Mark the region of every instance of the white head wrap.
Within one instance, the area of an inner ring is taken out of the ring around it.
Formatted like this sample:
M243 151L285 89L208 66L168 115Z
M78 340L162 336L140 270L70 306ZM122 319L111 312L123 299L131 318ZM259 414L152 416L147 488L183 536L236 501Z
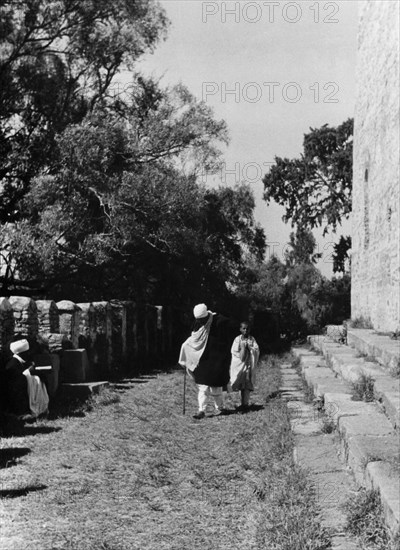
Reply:
M207 306L203 303L201 304L199 304L194 307L193 312L194 317L197 319L206 318L204 317L208 316L208 311Z
M10 344L10 349L13 354L18 355L18 354L29 350L29 344L27 340L26 339L22 339L17 341Z

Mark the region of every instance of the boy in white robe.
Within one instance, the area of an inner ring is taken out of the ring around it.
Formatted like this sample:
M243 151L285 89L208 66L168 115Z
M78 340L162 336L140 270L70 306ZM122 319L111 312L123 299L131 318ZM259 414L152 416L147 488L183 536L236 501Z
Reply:
M254 386L255 370L257 366L259 357L259 347L255 339L250 334L249 324L243 321L240 326L240 335L235 338L231 350L232 358L230 368L230 389L233 391L241 391L241 405L240 409L245 410L249 408L249 404L250 392L254 390Z

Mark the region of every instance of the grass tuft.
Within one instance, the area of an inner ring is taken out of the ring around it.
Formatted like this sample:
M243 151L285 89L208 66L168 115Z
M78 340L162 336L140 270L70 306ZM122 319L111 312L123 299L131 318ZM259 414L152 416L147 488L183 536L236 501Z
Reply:
M352 399L356 401L361 401L370 402L374 401L374 379L369 375L362 374L357 381L352 383Z
M326 434L329 434L334 432L336 428L336 425L333 419L329 417L325 416L324 416L322 420L321 431Z
M372 321L368 318L366 318L361 316L350 320L349 325L352 328L373 329Z
M346 531L359 538L362 550L398 550L399 535L394 540L385 524L382 504L378 492L374 490L368 490L362 489L357 493L350 496L343 506L347 518Z
M399 358L396 365L390 368L390 375L395 378L399 379L400 377L400 358Z

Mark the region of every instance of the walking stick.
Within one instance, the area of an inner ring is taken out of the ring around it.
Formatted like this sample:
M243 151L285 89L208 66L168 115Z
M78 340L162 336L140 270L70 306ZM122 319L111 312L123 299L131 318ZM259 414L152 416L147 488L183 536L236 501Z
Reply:
M186 396L186 366L184 369L184 382L183 399L183 415L185 415Z

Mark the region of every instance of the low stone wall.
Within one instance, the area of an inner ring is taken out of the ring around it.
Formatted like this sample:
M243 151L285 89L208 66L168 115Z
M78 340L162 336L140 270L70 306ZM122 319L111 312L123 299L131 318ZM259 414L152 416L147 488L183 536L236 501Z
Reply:
M115 378L123 374L137 372L151 365L156 366L178 355L177 343L187 336L187 329L180 313L167 307L113 300L109 302L77 303L66 300L56 303L51 300L40 300L36 302L30 298L18 296L0 298L0 353L2 364L10 357L9 344L14 335L23 334L41 345L40 351L55 354L60 358L60 382L87 382ZM43 354L40 359L43 365Z

